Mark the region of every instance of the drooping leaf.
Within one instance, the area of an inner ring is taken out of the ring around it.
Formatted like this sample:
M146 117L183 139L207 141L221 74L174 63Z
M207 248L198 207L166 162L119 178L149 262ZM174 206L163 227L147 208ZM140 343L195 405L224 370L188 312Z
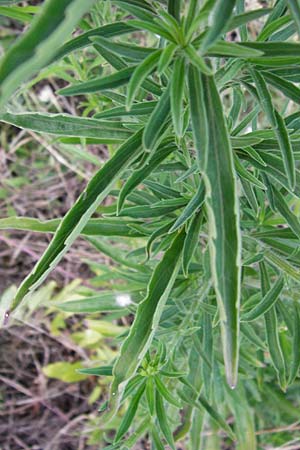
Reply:
M65 216L55 234L51 242L45 252L36 265L32 272L28 275L20 286L12 303L11 310L15 309L27 293L35 289L45 279L48 274L58 263L80 233L101 201L107 194L120 175L134 160L141 152L141 141L142 129L129 139L122 145L111 159L96 173L74 205Z

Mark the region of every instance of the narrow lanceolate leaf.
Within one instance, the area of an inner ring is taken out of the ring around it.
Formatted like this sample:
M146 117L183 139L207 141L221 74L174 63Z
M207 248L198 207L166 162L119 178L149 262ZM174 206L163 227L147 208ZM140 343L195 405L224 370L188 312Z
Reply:
M299 0L287 0L287 3L289 8L291 12L297 27L299 37L300 35L300 7Z
M277 121L276 134L281 152L283 159L285 169L289 184L290 189L293 190L295 189L296 179L296 171L293 151L289 136L283 119L280 114L276 110L275 115Z
M190 217L199 209L200 209L204 201L205 191L203 182L200 182L199 186L196 193L195 194L189 202L170 230L169 233L171 233L175 231L185 224Z
M198 212L191 220L187 233L187 236L184 244L183 253L183 259L182 266L184 274L187 278L189 265L196 249L198 244L200 228L202 223L203 217L202 212Z
M270 354L271 360L277 374L279 383L284 392L286 388L286 372L284 359L280 343L278 329L278 324L276 310L274 306L266 312L264 316L265 320L266 334L268 347ZM260 269L261 285L261 290L264 297L270 289L269 277L264 262L260 262L259 265Z
M162 396L166 399L168 403L172 404L178 408L182 407L181 406L180 402L177 400L171 392L171 389L168 389L164 383L161 380L159 376L155 376L154 378L156 386Z
M103 139L108 142L117 142L122 141L130 136L132 133L124 128L119 122L107 122L99 120L73 116L64 114L30 113L14 114L8 113L0 114L0 121L5 122L26 130L32 130L41 133L45 133L54 134L60 136L65 136L86 137Z
M235 440L235 436L231 428L215 408L210 405L203 395L198 395L190 384L188 385L189 391L186 392L182 390L177 392L178 394L184 402L188 404L193 404L197 408L204 409L212 418L220 428L224 430L232 440Z
M244 13L239 14L231 18L229 22L226 27L227 32L236 29L234 28L238 28L243 25L244 25L250 21L259 19L261 17L265 15L270 13L272 10L271 8L262 8L251 11L248 11Z
M292 361L290 374L289 379L289 384L292 384L298 375L300 366L300 317L299 304L295 302L294 301L293 316L293 334L292 357Z
M155 151L150 159L140 169L136 169L130 177L126 182L120 192L118 200L118 214L121 210L123 205L126 198L133 190L136 187L146 178L151 174L151 173L166 157L178 148L174 145L163 145Z
M268 292L263 298L252 310L245 314L242 318L243 321L251 321L255 320L265 313L274 305L283 289L284 285L284 280L282 276L281 276Z
M131 44L117 43L103 37L97 36L99 37L94 37L90 38L94 44L98 44L106 49L107 52L110 52L125 58L140 61L155 52L155 48L144 47Z
M166 412L163 402L163 399L159 391L157 389L156 394L156 414L159 425L160 428L167 442L171 448L172 450L176 450L174 440L170 426L168 422L168 418Z
M239 310L240 294L241 248L239 222L238 196L234 171L233 156L221 102L215 82L213 77L203 76L204 101L206 109L208 129L207 167L203 174L206 188L206 204L208 212L210 234L209 238L211 266L213 278L219 309L221 326L226 377L230 386L235 386L237 381L239 325Z
M153 150L158 143L162 137L163 130L166 124L170 111L170 86L169 84L163 93L157 105L153 111L145 128L143 138L143 144L145 149L149 151Z
M81 234L89 236L113 236L136 237L141 237L144 233L141 231L137 231L130 226L133 225L137 222L122 221L120 218L108 219L97 219L89 219L81 232ZM60 225L60 224L63 219L58 218L45 221L40 221L38 218L20 217L11 217L0 219L0 230L4 229L27 230L35 232L54 233Z
M158 73L161 74L165 71L171 62L173 58L175 52L177 48L177 45L172 43L170 43L163 51L161 54L158 64Z
M254 49L250 49L234 43L225 41L220 41L212 45L208 53L209 55L224 56L230 56L238 58L249 58L253 57L262 56L264 52Z
M113 366L99 366L101 367L86 368L78 369L77 372L83 374L97 376L111 376L112 374L112 370Z
M263 75L267 82L282 92L285 96L289 98L294 102L298 104L300 104L300 89L293 83L284 79L284 78L277 76L277 75L267 71L263 71Z
M202 53L206 52L209 47L219 38L226 29L227 25L231 18L234 6L235 6L236 0L228 0L224 1L222 0L217 0L216 4L213 11L213 18L212 23L201 44L201 49Z
M188 76L189 94L190 110L194 143L196 149L196 153L198 168L202 171L206 169L207 161L208 133L208 127L206 111L204 101L203 85L200 70L191 64L190 63Z
M8 17L25 23L30 22L32 21L33 17L31 14L22 11L22 9L18 7L10 7L0 6L0 16Z
M146 57L142 63L137 66L130 79L127 90L126 106L127 110L130 110L132 104L137 93L146 77L153 71L157 64L161 54L161 50L158 50Z
M145 101L139 103L133 104L130 110L131 111L127 111L126 106L122 106L111 108L95 114L93 117L95 119L104 119L120 117L127 116L141 116L151 114L153 110L157 104L157 101Z
M184 112L183 101L184 96L185 74L185 58L180 57L176 59L173 70L173 74L171 84L171 111L174 129L176 135L181 139L183 132L183 116Z
M128 312L128 308L126 306L132 304L130 293L122 294L107 292L102 291L101 295L72 300L59 304L54 305L65 312L84 313L107 312L118 311L123 311L125 316ZM122 303L124 300L125 306Z
M207 75L212 75L213 71L212 70L206 63L203 57L199 55L194 47L191 44L187 46L184 49L191 63L202 72Z
M276 208L286 221L289 226L299 239L300 239L300 223L298 218L291 210L283 195L274 187L273 186L272 192L273 190L273 195L275 203Z
M20 86L20 85L48 63L66 37L72 32L74 27L83 15L90 9L95 0L88 0L83 2L80 0L47 0L44 5L41 13L35 17L30 28L8 51L1 62L0 69L0 106L3 106L9 98Z
M259 180L249 171L245 168L241 162L236 154L234 154L234 158L235 168L239 176L250 182L252 184L256 186L261 189L266 190L266 186Z
M256 69L251 69L250 73L255 83L259 97L262 109L265 113L270 124L273 128L277 128L277 123L274 106L273 108L271 95L268 89L264 79L260 73Z
M91 38L95 36L101 36L107 38L123 35L124 34L133 32L134 28L130 27L130 20L125 22L117 22L100 27L92 29L76 37L71 39L61 46L56 52L54 56L52 61L59 59L72 52L78 49L91 45Z
M141 144L142 129L123 144L109 161L96 173L87 186L74 205L68 212L62 221L47 249L36 265L32 272L28 275L20 286L12 303L11 310L15 309L23 299L25 295L39 286L49 273L58 263L80 233L97 207L111 189L113 185L118 178L142 151Z
M97 92L108 89L112 89L126 84L129 80L135 68L136 67L132 66L119 70L119 71L105 77L97 78L84 82L72 85L57 91L59 95L69 96L85 94L90 93Z
M140 400L145 390L145 387L146 379L139 388L132 399L127 409L125 414L122 419L121 423L117 431L116 436L114 440L114 442L119 442L121 438L122 438L129 428L136 414Z
M185 236L184 229L177 236L170 247L166 252L154 271L148 286L148 292L146 298L139 304L134 322L127 337L122 346L120 355L114 367L114 378L111 390L112 394L111 403L113 413L118 406L120 396L122 392L122 387L135 373L151 343L153 337L158 325L163 309L171 290L177 276L181 261L181 254L183 247Z

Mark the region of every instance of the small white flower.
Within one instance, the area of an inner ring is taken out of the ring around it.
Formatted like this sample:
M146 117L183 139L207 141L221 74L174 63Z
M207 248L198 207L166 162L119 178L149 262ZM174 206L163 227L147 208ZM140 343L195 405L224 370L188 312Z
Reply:
M44 86L39 93L39 95L38 96L40 101L44 103L48 103L51 99L53 95L51 88L48 86Z
M116 297L116 303L120 306L125 307L131 304L132 302L130 295L126 294L118 294Z

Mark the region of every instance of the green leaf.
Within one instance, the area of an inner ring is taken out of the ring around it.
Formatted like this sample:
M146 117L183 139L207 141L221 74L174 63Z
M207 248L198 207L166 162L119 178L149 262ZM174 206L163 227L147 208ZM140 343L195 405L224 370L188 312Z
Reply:
M201 45L201 49L202 53L206 52L212 45L223 33L226 29L227 25L230 21L235 4L237 0L226 0L225 2L222 0L217 0L214 7L213 12L213 16L211 25L208 30L203 39Z
M279 383L284 392L286 388L286 373L285 364L279 338L277 316L275 307L274 306L266 312L264 316L265 320L267 342L269 350L272 363L277 373ZM261 286L262 294L265 296L270 289L269 279L265 264L262 262L259 263L260 270L261 282Z
M298 0L287 0L287 3L290 10L294 19L296 25L297 27L299 37L300 35L300 5Z
M27 23L32 21L33 17L31 14L24 12L21 8L17 7L10 7L0 6L0 16L8 17L23 22Z
M289 16L283 16L271 22L267 25L266 25L258 36L256 41L267 41L270 36L274 33L280 29L285 25L291 22L291 17Z
M211 265L212 274L219 308L221 325L224 359L227 379L230 386L235 386L237 380L238 352L239 318L241 255L241 243L239 225L238 197L234 173L233 156L220 98L213 77L203 77L204 102L206 107L208 130L207 166L203 173L204 177L206 193L206 204L210 228L209 238Z
M193 136L196 149L197 162L199 170L205 170L207 164L208 130L207 118L204 101L204 95L200 69L198 69L194 66L190 64L188 76L189 94L190 110Z
M184 112L183 105L184 94L185 80L185 57L178 57L174 63L173 74L171 82L171 90L170 94L171 102L171 111L173 122L174 129L175 133L178 138L182 138L183 134L183 116Z
M98 44L103 47L108 51L112 52L128 59L140 61L156 52L154 48L142 47L136 45L121 43L117 43L103 37L99 36L95 36L90 38L93 43Z
M113 366L99 366L101 367L86 368L78 369L77 372L81 374L87 375L98 376L111 376L112 374L112 372Z
M138 406L142 396L145 390L145 386L146 380L145 380L138 389L136 393L132 399L127 409L125 414L122 419L120 426L118 428L114 441L115 443L119 442L124 435L128 430L137 412Z
M274 252L270 250L268 250L264 252L264 256L267 261L272 264L275 268L280 269L288 275L295 280L299 282L300 280L300 271L297 269L291 264L280 256Z
M80 0L47 0L43 6L41 14L37 15L34 19L30 28L9 50L1 61L0 70L0 107L3 107L9 98L20 86L23 82L27 80L50 61L57 50L62 41L72 32L74 27L83 15L90 9L95 0L88 0L84 2Z
M256 20L265 15L269 14L272 10L271 8L261 8L254 10L245 12L232 17L226 27L227 32L235 29L241 27L241 26L246 24L250 21Z
M183 272L186 277L188 276L188 271L191 260L196 249L198 244L200 228L203 220L203 216L201 212L195 214L190 223L188 228L187 235L184 245L183 252L183 263L182 261Z
M204 190L204 186L203 182L200 182L197 191L185 208L174 224L169 231L169 233L171 233L175 231L185 224L190 217L198 210L200 209L204 202L205 191Z
M85 94L97 92L108 89L112 89L121 86L125 84L129 81L131 76L135 69L134 65L120 70L119 71L101 78L96 78L88 81L75 84L59 90L56 92L60 95L69 96Z
M67 312L82 313L108 312L113 311L123 311L125 316L128 312L128 307L132 302L132 297L130 293L115 293L102 291L100 295L76 299L62 303L56 304L55 306L62 310Z
M174 439L168 421L168 419L165 408L164 406L162 397L158 390L156 392L156 413L159 425L160 428L165 438L172 450L176 450L175 447Z
M129 225L133 224L127 220L123 221L120 219L89 219L81 232L81 234L89 236L115 236L136 237L140 237L144 234L140 231L136 231ZM46 221L41 221L35 218L19 217L10 217L6 218L0 219L0 229L6 229L27 230L37 232L54 233L61 223L62 219L54 219Z
M181 405L179 401L175 398L171 392L171 390L166 387L159 377L160 376L155 376L154 378L156 386L158 390L162 397L164 397L167 402L177 407L177 408L181 408Z
M280 214L283 216L287 223L299 239L300 239L300 225L298 217L291 211L283 195L273 186L273 193L275 204L276 207Z
M121 388L124 384L136 371L150 345L158 325L164 307L179 271L181 260L181 254L183 247L185 236L183 229L176 237L168 250L167 250L162 259L157 265L150 280L147 291L147 295L143 301L139 304L133 325L132 325L128 336L122 345L120 355L114 367L114 378L111 390L112 394L111 399L113 412L118 405L118 400L122 392Z
M156 229L151 235L147 243L146 250L147 256L147 260L149 260L151 253L152 247L156 239L163 236L167 234L170 228L174 222L174 220L172 220L164 224L160 227L156 228Z
M133 103L135 97L143 82L147 77L155 68L157 64L161 54L161 50L158 50L152 53L144 59L142 63L138 65L132 74L128 86L127 90L126 107L129 112Z
M300 56L300 43L290 42L244 42L242 41L239 45L245 46L251 48L264 52L264 57L254 58L258 60L256 61L262 60L267 57L272 58L284 57L288 57L292 62L292 58L295 58L295 64Z
M65 216L47 249L36 265L32 272L28 275L20 286L12 303L11 310L15 309L26 295L40 285L49 273L58 263L80 233L95 210L108 193L115 182L125 170L137 157L141 152L141 141L142 129L129 139L122 145L111 159L96 173L74 205Z
M252 184L263 190L266 190L266 186L259 180L249 171L245 168L241 162L236 154L234 154L234 158L235 168L239 176L250 182Z
M164 446L156 429L155 425L154 425L151 430L151 436L153 441L155 445L156 450L165 450L165 446Z
M239 58L254 58L264 54L262 51L242 46L231 42L223 41L219 41L211 46L208 52L209 55L220 56L229 56Z
M299 370L300 366L300 316L299 307L298 303L294 302L293 307L293 329L292 352L292 361L289 378L289 384L293 383L298 375Z
M153 417L155 413L155 394L154 381L152 376L151 376L147 378L146 387L146 394L147 402L150 414Z
M261 316L261 315L266 313L269 309L273 307L283 289L284 285L284 281L282 275L272 287L258 304L252 309L248 312L242 316L241 320L248 322L255 320Z
M200 408L200 409L204 408L220 428L224 430L232 440L235 440L235 436L230 427L222 417L207 401L202 395L197 395L196 400L193 400L192 394L196 395L196 391L194 394L191 384L188 384L190 391L189 395L183 391L178 391L178 394L186 404L193 404L196 408Z
M100 27L92 29L76 37L71 39L61 46L56 52L53 58L53 61L61 58L78 49L83 48L92 44L90 38L96 36L101 36L107 38L118 36L134 32L136 29L130 26L130 21L125 22L117 22Z
M184 49L185 52L191 63L202 72L207 75L212 75L213 73L212 69L207 65L204 58L198 54L196 50L193 46L194 45L188 44Z
M273 73L266 71L263 72L263 77L265 78L267 82L282 92L285 96L289 98L294 102L300 104L300 89L292 83L283 79L283 78L278 76Z
M7 112L7 113L0 114L0 121L8 123L23 129L37 131L35 132L54 134L60 136L92 137L99 138L108 143L116 143L121 142L132 134L129 130L123 128L119 122L107 122L99 120L63 114L30 113L16 114L12 114Z
M130 111L127 110L125 106L114 107L95 114L93 117L95 119L106 119L127 116L137 116L148 115L152 113L157 104L157 101L146 101L144 102L136 103L132 105Z
M290 189L293 191L295 189L296 179L296 171L293 151L290 140L289 135L287 130L283 119L279 113L275 110L275 114L277 125L276 130L275 130L282 156L287 177Z
M136 169L126 182L120 192L118 199L118 206L117 208L118 214L121 210L123 205L126 198L145 178L149 176L154 169L169 155L178 149L175 145L161 145L153 154L149 160L139 169Z
M152 7L148 2L141 0L113 0L113 4L114 3L135 16L142 20L145 20L152 21L155 12Z
M158 67L157 69L159 74L161 75L167 68L170 64L178 47L177 46L176 44L171 43L167 45L167 46L162 52L158 63Z
M162 27L159 23L153 22L148 22L141 20L132 20L131 23L133 26L139 29L146 30L158 35L164 38L168 41L172 42L176 44L176 40L169 31Z
M163 136L163 130L166 124L169 115L170 109L170 83L163 93L159 100L157 105L153 111L145 127L143 138L143 142L144 148L148 151L153 150Z
M265 113L270 124L272 128L277 128L277 121L274 107L273 107L271 95L267 87L263 77L257 70L251 68L250 72L256 86L262 108Z

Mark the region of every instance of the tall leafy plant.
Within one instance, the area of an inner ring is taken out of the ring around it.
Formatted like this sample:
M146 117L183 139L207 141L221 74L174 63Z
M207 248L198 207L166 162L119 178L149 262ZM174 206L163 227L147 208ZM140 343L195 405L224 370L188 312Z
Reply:
M188 436L190 449L201 448L201 428L210 422L212 430L223 429L231 439L238 439L238 448L256 449L256 441L250 397L256 398L274 388L273 398L281 394L274 383L284 392L298 378L300 358L298 283L300 279L299 238L299 179L300 113L299 65L300 45L297 40L300 19L298 2L278 0L269 8L245 11L243 0L171 1L115 0L110 3L131 18L87 30L58 47L52 43L61 42L94 2L47 0L29 29L7 52L0 67L1 121L24 129L63 137L75 145L86 139L88 143L115 145L112 156L92 178L74 205L62 220L41 222L32 218L12 217L0 219L0 227L54 233L53 239L36 265L20 286L7 316L15 310L26 295L39 286L80 234L101 252L109 256L119 264L126 305L120 305L119 296L103 293L59 305L66 311L90 313L116 311L121 315L134 314L134 321L127 336L122 336L119 355L111 367L88 369L91 374L112 376L111 391L103 420L110 420L125 401L127 408L110 448L130 448L138 438L148 432L156 449L164 448L165 443L175 450L175 442ZM6 99L19 88L20 77L29 78L46 64L65 58L72 52L87 48L106 61L104 74L69 85L56 93L61 96L103 96L110 99L112 107L94 112L93 118L35 112L16 113ZM129 254L121 253L107 244L107 238L137 243ZM132 43L132 36L150 36L154 45L145 47ZM259 19L259 33L254 40L248 29L248 23ZM235 416L235 434L226 421L229 411ZM108 209L99 205L109 195L114 205ZM46 30L45 25L51 11L55 11L55 18ZM239 38L234 43L230 38L233 30ZM98 1L98 7L107 7L107 1Z

